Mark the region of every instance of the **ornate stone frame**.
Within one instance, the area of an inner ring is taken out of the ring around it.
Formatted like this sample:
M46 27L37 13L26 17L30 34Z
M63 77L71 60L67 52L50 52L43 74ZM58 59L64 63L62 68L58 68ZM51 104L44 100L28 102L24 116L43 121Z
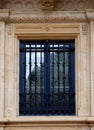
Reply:
M88 42L89 34L89 24L87 23L81 23L83 24L75 23L64 23L60 24L56 23L57 24L51 23L45 23L33 24L27 23L13 24L9 23L11 24L6 24L6 35L5 54L6 55L5 62L5 68L6 72L5 79L5 104L5 116L8 117L14 116L15 117L19 116L18 110L20 109L18 108L19 104L19 79L19 40L24 39L28 40L29 39L74 39L75 41L76 48L75 52L76 62L75 60L76 67L76 71L75 69L76 75L75 83L76 89L76 116L89 116L90 114L90 94L87 88L90 89L89 79L89 65L90 61L89 56L89 40ZM83 94L86 97L88 98L83 98ZM83 60L85 63L87 64L83 64ZM83 75L83 79L82 81L82 77ZM87 82L87 87L86 85ZM11 98L12 96L12 100Z

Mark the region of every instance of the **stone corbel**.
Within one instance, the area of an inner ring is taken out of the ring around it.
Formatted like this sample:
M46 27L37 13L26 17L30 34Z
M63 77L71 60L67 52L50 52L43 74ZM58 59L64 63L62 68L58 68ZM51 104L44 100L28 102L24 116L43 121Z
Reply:
M94 9L87 9L86 12L87 19L90 21L94 21Z
M9 9L0 9L0 21L4 21L8 19L9 17Z

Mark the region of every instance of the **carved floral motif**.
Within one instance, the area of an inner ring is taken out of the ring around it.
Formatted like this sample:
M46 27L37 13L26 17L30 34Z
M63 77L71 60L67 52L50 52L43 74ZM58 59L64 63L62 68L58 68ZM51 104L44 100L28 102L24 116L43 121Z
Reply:
M42 9L47 10L52 10L54 6L53 4L53 0L43 0L42 3Z

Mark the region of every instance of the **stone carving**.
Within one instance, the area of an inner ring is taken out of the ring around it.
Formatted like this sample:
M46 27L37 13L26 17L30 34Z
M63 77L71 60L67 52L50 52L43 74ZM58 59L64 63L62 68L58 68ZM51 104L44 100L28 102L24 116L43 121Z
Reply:
M14 24L8 24L7 27L7 31L8 35L12 35L13 33L13 28L14 30L13 25Z
M82 33L83 35L87 35L88 33L88 24L82 24Z
M56 11L82 11L88 9L93 9L94 7L94 0L12 0L14 1L10 0L2 0L0 1L1 3L1 7L4 9L20 10L28 10L37 11L35 10L41 11L43 9L48 10L52 10L52 9Z
M42 3L42 9L45 10L52 10L54 6L53 4L53 0L43 0Z

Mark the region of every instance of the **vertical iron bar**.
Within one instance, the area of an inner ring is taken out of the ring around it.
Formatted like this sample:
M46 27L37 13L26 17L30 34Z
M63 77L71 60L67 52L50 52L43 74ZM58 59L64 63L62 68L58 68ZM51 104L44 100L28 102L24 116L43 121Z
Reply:
M20 108L19 112L21 113L19 114L24 114L25 109L25 105L23 104L25 104L24 99L24 51L25 47L23 46L25 46L22 42L20 45L20 107L18 108Z
M58 114L60 110L59 111L60 105L60 57L59 52L60 54L59 49L59 43L58 46Z
M41 89L40 90L41 102L41 109L40 107L41 110L40 110L42 114L42 111L43 107L42 109L43 105L43 98L42 100L43 96L43 92L42 88L43 90L42 83L42 44L41 46L41 51L40 56L41 54L40 59L40 68L41 66L40 71L40 85Z
M71 81L71 62L70 64L71 58L71 43L69 43L68 47L69 45L68 50L68 87L69 87L67 91L67 98L68 96L67 107L68 113L72 112L71 111L70 103L71 101L70 96L71 98L71 93L70 89L71 85L70 87Z
M74 50L75 46L72 42L71 45L72 50L70 56L70 66L71 64L70 68L71 66L70 73L70 81L71 79L70 86L70 94L71 92L70 99L70 106L71 110L70 114L73 115L75 114L75 48Z
M65 45L64 43L63 54L63 112L65 115L66 105L65 107L66 103L66 97L65 84Z
M29 99L30 103L29 101L30 105L30 108L29 109L31 114L31 109L32 109L31 105L32 101L32 95L31 86L32 88L31 77L32 76L31 73L32 66L31 61L31 44L28 46L30 47L29 58Z
M49 47L49 43L47 40L46 42L44 56L44 91L45 99L44 97L45 102L45 106L46 114L47 116L49 114L49 110L50 96L50 56Z
M37 47L35 42L35 114L37 114Z
M54 114L55 105L54 104L54 96L55 98L54 91L54 44L53 42L52 55L52 103L53 107L51 108L54 110L52 110Z
M24 66L24 106L25 110L24 108L24 115L26 112L26 103L27 105L26 98L27 94L26 93L26 46L24 46L24 64L23 62Z

